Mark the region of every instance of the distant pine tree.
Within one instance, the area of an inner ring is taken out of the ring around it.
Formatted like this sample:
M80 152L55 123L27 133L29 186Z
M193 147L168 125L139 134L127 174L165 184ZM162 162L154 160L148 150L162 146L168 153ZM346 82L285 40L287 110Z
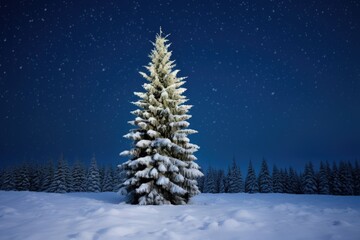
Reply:
M209 167L207 171L205 176L204 187L204 193L215 193L217 192L216 187L216 174L215 170L211 167Z
M2 169L0 171L0 190L3 190L3 185L5 173L5 171L6 170Z
M250 160L249 162L247 175L245 181L245 192L248 193L255 193L259 192L258 184L256 174L254 169L253 168L252 163Z
M329 194L333 194L331 192L331 186L332 176L332 172L329 162L326 161L325 164L325 169L327 180L329 187Z
M0 190L3 190L3 185L5 173L5 170L4 169L0 169Z
M300 182L300 178L296 172L291 166L289 169L289 193L298 194L302 193L301 183Z
M50 192L61 193L65 193L68 191L67 186L67 177L66 179L67 171L67 165L63 157L64 156L61 156L58 162L58 165L56 170L54 174L54 178L52 182L48 191Z
M218 173L217 184L218 192L221 193L225 193L226 191L226 179L225 174L223 170L219 170Z
M340 161L339 171L339 175L341 195L353 195L353 185L352 172L352 168L351 164L343 161L341 163Z
M103 185L106 172L105 166L99 166L101 167L97 167L99 168L99 172L100 186L101 191L103 191L102 188L103 190Z
M298 175L300 184L299 187L300 192L299 190L300 195L301 194L304 194L305 193L304 184L304 173L300 172Z
M231 168L232 167L228 166L227 173L225 175L225 180L224 184L225 188L225 192L228 193L229 191L229 180L230 182L229 178L231 170Z
M199 191L203 193L204 191L204 185L205 177L205 173L204 176L202 176L198 178L197 179Z
M44 164L40 164L36 166L38 166L37 172L38 178L36 181L37 183L37 188L39 192L44 190L42 189L43 183L45 179L45 166Z
M16 183L16 190L21 191L27 191L31 188L30 187L29 175L28 164L23 163L20 167L17 168L15 181Z
M3 179L2 190L9 191L14 190L16 189L15 178L14 169L12 168L6 168L4 172Z
M272 177L273 191L275 193L282 193L283 191L283 187L281 179L281 174L279 170L275 164L273 167Z
M66 184L67 192L74 192L73 185L72 170L71 168L67 162L68 161L64 161L64 166L65 180Z
M353 187L354 193L354 195L360 195L360 167L358 161L357 162L356 160L355 165L352 172L354 185Z
M117 192L120 190L121 186L121 184L125 181L126 177L125 172L121 171L121 169L122 168L118 167L113 170L114 190L112 191Z
M304 173L303 178L303 185L304 193L307 194L313 194L317 193L316 184L315 175L312 163L310 161L308 164L306 164Z
M41 191L41 187L44 175L43 172L43 168L39 165L37 164L33 166L30 166L29 171L29 179L30 185L29 190L32 191Z
M319 194L329 194L330 192L329 183L328 181L327 170L326 166L321 160L320 167L318 175L318 190Z
M7 169L1 169L0 172L0 190L6 190L4 189L5 187L5 180Z
M86 185L86 171L82 163L79 162L81 161L76 161L73 167L72 171L73 187L73 191L78 192L84 192L87 190Z
M289 182L289 175L287 169L285 168L286 169L281 169L280 174L281 178L279 179L281 179L281 183L283 190L282 192L285 193L289 193L290 191L290 187L291 189Z
M339 175L339 173L336 162L333 162L332 172L331 179L330 190L331 194L336 195L340 195L341 193L341 185Z
M267 163L265 159L263 159L261 166L261 168L259 174L258 182L259 186L259 192L262 193L270 193L273 191L272 186L272 180L269 171Z
M87 191L90 192L99 192L101 191L100 178L99 169L98 169L95 157L93 157L91 161L91 163L90 167L88 171L87 182Z
M52 192L53 189L50 187L52 187L52 183L54 179L54 174L55 170L54 169L54 165L52 160L50 160L46 165L44 168L44 176L40 189L42 190L40 191Z
M105 170L105 172L104 177L102 183L102 191L105 192L110 192L114 190L114 187L113 182L114 184L113 176L113 172L111 167L110 167Z
M232 165L229 172L227 177L228 179L228 192L230 193L234 193L243 192L244 190L243 182L242 177L241 171L239 167L237 165L235 159L233 159Z

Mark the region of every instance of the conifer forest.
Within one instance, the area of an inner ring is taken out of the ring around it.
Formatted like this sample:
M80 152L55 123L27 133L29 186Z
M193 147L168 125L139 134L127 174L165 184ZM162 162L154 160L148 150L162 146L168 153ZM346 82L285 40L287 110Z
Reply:
M360 168L358 160L353 163L348 161L334 162L321 162L319 167L315 168L312 162L306 163L302 171L298 171L294 168L280 168L275 165L269 167L267 162L264 158L260 166L254 166L250 160L247 169L240 169L238 162L233 160L231 165L225 170L212 167L211 166L203 170L204 176L197 179L200 191L204 193L237 193L241 192L250 193L276 193L299 194L347 195L360 195ZM11 191L26 191L49 192L63 193L70 192L105 192L118 191L119 187L123 180L119 168L112 166L98 166L95 158L92 158L87 164L81 161L77 161L71 165L61 156L57 162L50 161L43 164L25 162L20 165L6 168L0 170L0 189ZM260 168L257 174L254 168Z

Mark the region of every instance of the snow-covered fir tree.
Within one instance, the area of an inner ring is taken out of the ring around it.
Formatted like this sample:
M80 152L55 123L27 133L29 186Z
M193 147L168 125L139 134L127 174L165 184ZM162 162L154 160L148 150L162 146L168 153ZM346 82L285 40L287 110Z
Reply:
M11 191L9 190L15 190L16 186L15 179L15 169L11 168L7 168L5 171L3 179L3 190Z
M73 192L74 190L73 191L73 186L72 171L67 161L64 161L64 166L65 180L66 184L67 192Z
M113 172L113 184L114 188L113 190L114 192L118 192L120 190L121 186L121 185L126 179L126 174L125 172L120 169L122 168L116 167Z
M100 188L102 192L103 191L102 188L103 188L103 184L105 176L106 170L105 166L100 166L99 169Z
M0 190L5 190L6 186L6 184L5 180L7 176L7 170L3 169L0 169Z
M139 72L148 82L143 85L145 92L134 92L141 99L133 103L140 108L131 112L136 116L136 120L129 122L137 128L131 130L125 137L131 139L134 145L131 150L122 152L121 156L130 156L129 160L119 166L126 174L126 178L121 187L121 192L127 195L127 202L134 204L148 205L171 204L186 204L191 197L199 193L196 179L203 175L199 170L199 166L193 161L197 159L193 154L198 150L198 146L190 143L188 135L197 132L188 128L191 115L187 114L192 105L184 105L187 100L183 94L186 89L181 87L185 82L183 77L177 77L179 70L172 70L175 66L174 61L170 60L172 53L169 49L168 39L160 32L156 37L155 46L150 55L151 61L146 68L150 73Z
M225 193L226 191L226 179L225 174L223 170L219 170L218 172L217 179L217 187L218 191L217 192L221 193Z
M72 171L72 175L73 183L72 182L73 191L78 192L84 192L87 190L86 185L86 172L85 168L81 162L80 161L76 161L73 167Z
M48 190L50 192L62 193L66 193L68 189L67 186L66 176L67 172L66 167L67 169L67 164L63 157L64 156L61 156L58 162L58 163L54 176L53 180Z
M200 192L204 192L204 186L205 180L205 176L200 176L202 177L197 178L198 188Z
M3 187L4 178L5 174L5 170L4 169L0 169L0 188L2 191Z
M102 183L102 189L100 189L104 192L110 192L114 190L113 169L111 167L107 167L109 168L105 169L104 177Z
M231 168L232 167L228 166L227 173L225 177L225 192L228 193L229 191L229 178L231 170Z
M305 194L313 194L317 193L316 183L314 170L311 162L307 163L309 164L306 164L304 173L303 178L303 190Z
M340 195L341 193L341 185L340 181L338 168L336 162L333 162L331 178L330 185L330 190L331 194L336 195Z
M273 191L275 193L282 193L283 191L283 187L282 183L281 178L282 177L280 172L276 165L273 165L272 177Z
M325 164L325 168L326 176L329 187L329 194L331 194L331 187L332 175L332 171L330 165L328 161L326 161Z
M259 192L262 193L269 193L273 191L272 188L272 181L268 167L267 163L265 159L263 159L260 170L258 180L259 188Z
M318 175L318 193L321 194L329 194L330 192L329 184L328 179L326 166L321 160L320 167Z
M258 184L256 174L254 169L253 168L252 163L250 160L249 163L247 175L245 181L245 192L250 193L255 193L259 192Z
M300 178L299 177L295 170L291 167L289 169L288 179L289 183L289 193L298 194L302 193L301 188Z
M299 192L300 194L304 194L304 173L300 172L298 175L299 181Z
M17 168L15 176L16 190L21 191L27 191L30 189L29 172L29 166L26 162L19 167Z
M355 195L360 195L360 167L358 161L357 162L356 160L355 165L352 172L353 178L354 188L353 186L354 194Z
M94 156L91 161L90 167L88 171L87 180L87 191L90 192L101 192L100 174L97 165L96 159Z
M282 191L282 193L289 193L290 191L290 187L291 187L289 183L289 176L287 168L283 168L285 169L281 169L280 171Z
M353 195L353 184L352 171L352 167L350 163L343 161L341 161L339 167L339 175L340 185L341 195Z
M29 179L30 185L29 190L32 191L40 191L43 179L44 178L43 169L39 164L35 164L34 166L30 166L29 171Z
M206 193L217 193L217 181L216 170L215 170L211 167L209 167L206 173L204 183L204 188L203 192Z
M233 158L232 164L229 170L227 177L228 191L226 192L232 193L244 192L244 188L242 176L240 168L237 164L235 160L235 158Z
M54 167L53 160L50 160L46 165L44 168L44 178L42 182L41 188L41 191L51 192L52 191L51 187L54 177Z

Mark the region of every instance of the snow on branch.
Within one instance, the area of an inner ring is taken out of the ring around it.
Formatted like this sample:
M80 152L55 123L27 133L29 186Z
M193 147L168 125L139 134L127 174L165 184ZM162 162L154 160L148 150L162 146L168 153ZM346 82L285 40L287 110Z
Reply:
M181 130L177 130L176 133L183 133L189 135L189 134L193 134L198 133L198 131L191 129L179 129Z
M170 180L166 177L164 176L160 176L156 182L157 185L165 185L169 184Z
M170 183L170 191L175 194L183 195L187 193L186 192L184 189L173 183Z
M178 122L171 122L169 125L172 127L181 127L185 128L189 126L190 124L186 121L180 121Z
M148 178L149 176L149 170L150 172L149 168L147 168L141 171L136 172L135 175L136 177L141 178Z
M143 77L150 82L152 81L152 78L146 74L140 71L139 74Z
M141 140L136 143L136 147L143 148L148 148L150 145L152 141L150 140Z
M125 138L131 139L135 141L136 140L138 140L142 138L142 134L139 132L131 132L123 136Z
M147 94L142 92L134 92L134 95L138 96L138 97L143 99L147 97Z
M138 158L135 160L131 161L128 165L131 167L137 167L139 165L145 165L147 166L153 161L151 156L145 156L147 157L142 157Z
M144 183L142 184L141 184L139 188L136 189L136 192L139 193L149 193L151 189L150 186L150 184L148 183Z
M161 147L170 147L172 146L172 142L167 138L157 138L159 139L154 139L156 140L152 141L151 146L156 148Z
M166 165L170 165L171 163L170 158L167 156L162 155L158 153L157 153L153 156L153 160L156 161L165 163ZM158 169L161 171L164 169L162 168L163 169ZM166 172L166 169L165 170Z
M150 130L147 131L147 133L150 137L154 138L160 135L160 133L156 131L150 129ZM152 124L154 123L150 121L150 118L149 120Z

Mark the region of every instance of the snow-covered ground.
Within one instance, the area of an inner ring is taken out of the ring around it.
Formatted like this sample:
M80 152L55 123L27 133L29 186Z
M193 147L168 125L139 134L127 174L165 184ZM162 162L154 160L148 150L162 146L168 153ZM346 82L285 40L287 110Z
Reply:
M121 197L115 193L72 193L66 194L23 192L8 192L0 191L0 239L29 239L34 240L49 239L53 240L62 239L103 239L107 240L116 239L212 239L249 239L253 240L268 239L318 239L360 239L360 197L353 197L306 195L264 194L202 194L194 198L190 205L182 206L136 206L123 203Z

